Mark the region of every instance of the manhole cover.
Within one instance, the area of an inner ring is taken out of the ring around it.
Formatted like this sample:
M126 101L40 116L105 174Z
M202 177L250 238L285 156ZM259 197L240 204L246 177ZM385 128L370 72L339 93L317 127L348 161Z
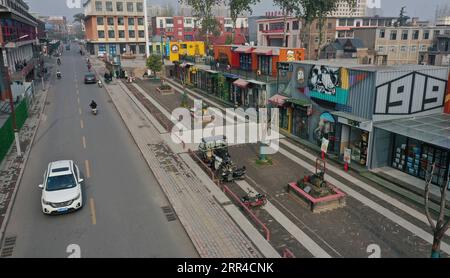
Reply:
M13 250L15 246L16 242L17 236L9 236L11 237L6 237L4 241L3 247L1 252L0 257L5 258L5 257L9 257L13 254Z
M176 214L170 206L165 206L161 207L163 211L163 212L166 216L167 220L170 222L176 220L177 218L176 219Z

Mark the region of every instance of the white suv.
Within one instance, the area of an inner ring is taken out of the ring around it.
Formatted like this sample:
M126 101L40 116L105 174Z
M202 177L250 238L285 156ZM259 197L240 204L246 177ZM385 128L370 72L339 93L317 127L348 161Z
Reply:
M72 160L62 160L49 163L47 170L44 175L44 182L38 186L42 189L42 195L41 200L43 213L48 214L53 214L69 212L81 208L83 204L82 197L81 183L84 181L81 179L79 169Z

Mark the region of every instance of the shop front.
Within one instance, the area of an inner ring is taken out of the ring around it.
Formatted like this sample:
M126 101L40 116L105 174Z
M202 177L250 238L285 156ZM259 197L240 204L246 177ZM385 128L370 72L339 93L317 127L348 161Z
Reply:
M370 136L372 129L372 121L352 115L345 112L338 111L330 113L337 117L338 125L338 130L340 130L340 137L339 156L342 161L346 152L350 154L351 162L364 167L368 166L368 160Z
M243 79L237 79L237 80L233 82L234 87L233 98L233 102L236 106L241 107L247 106L248 103L246 98L249 88L249 82Z
M309 140L309 118L312 114L312 105L310 101L305 99L296 99L290 98L286 100L289 111L288 115L292 115L289 120L292 122L288 124L289 129L288 130L291 134L302 139Z
M425 179L430 174L432 166L435 165L435 170L432 179L432 183L440 186L444 186L449 177L450 150L450 132L448 128L450 125L450 115L446 114L437 114L434 115L382 122L373 124L377 129L381 129L389 132L391 146L388 160L386 164L391 167L421 179Z

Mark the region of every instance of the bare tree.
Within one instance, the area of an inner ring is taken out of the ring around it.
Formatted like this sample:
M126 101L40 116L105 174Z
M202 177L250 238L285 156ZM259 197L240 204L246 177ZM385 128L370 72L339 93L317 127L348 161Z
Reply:
M436 222L432 219L429 207L429 196L430 186L436 167L436 163L434 163L431 168L431 172L425 180L426 181L425 190L425 205L426 215L433 233L433 242L431 256L433 258L440 258L440 249L441 241L449 226L450 216L446 217L445 212L446 204L447 188L449 180L448 177L443 184L440 189L441 197L440 204L440 208L438 218Z

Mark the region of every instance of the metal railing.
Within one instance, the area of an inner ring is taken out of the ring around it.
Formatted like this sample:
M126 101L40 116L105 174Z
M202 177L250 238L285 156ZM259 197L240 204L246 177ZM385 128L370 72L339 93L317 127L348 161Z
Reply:
M219 178L217 178L215 174L210 167L208 167L198 155L190 149L188 149L188 151L191 155L192 156L204 166L211 175L211 178L216 185L223 190L223 192L227 193L244 209L257 224L261 226L264 231L266 235L266 240L270 242L270 231L264 223L260 220L258 218L241 200L229 187L224 184L221 183Z

